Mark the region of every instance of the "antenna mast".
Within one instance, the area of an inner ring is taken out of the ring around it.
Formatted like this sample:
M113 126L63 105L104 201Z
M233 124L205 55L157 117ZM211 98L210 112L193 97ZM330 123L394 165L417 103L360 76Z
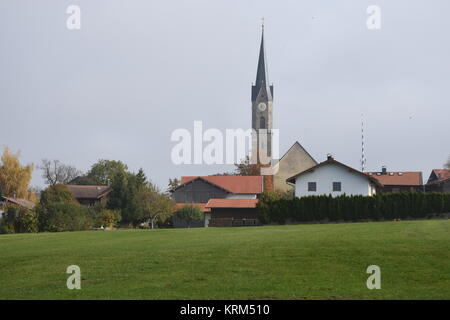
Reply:
M360 160L361 166L361 171L364 172L365 168L366 161L364 149L364 121L363 114L361 114L361 162Z

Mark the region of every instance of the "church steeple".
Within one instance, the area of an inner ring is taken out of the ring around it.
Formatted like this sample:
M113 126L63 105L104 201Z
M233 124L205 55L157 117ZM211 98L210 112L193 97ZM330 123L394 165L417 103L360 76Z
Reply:
M270 86L269 83L268 72L266 58L264 40L264 23L262 26L262 31L260 49L258 63L256 79L255 85L252 88L252 101L256 100L262 88L269 100L273 100L273 86Z
M264 23L262 27L261 43L259 53L256 81L252 88L252 128L257 137L253 140L257 142L257 146L252 148L253 156L252 154L253 159L261 160L260 151L265 150L265 154L270 158L272 153L272 136L273 120L272 116L273 112L273 86L269 84L267 64L265 52L264 31ZM266 161L262 160L261 163Z

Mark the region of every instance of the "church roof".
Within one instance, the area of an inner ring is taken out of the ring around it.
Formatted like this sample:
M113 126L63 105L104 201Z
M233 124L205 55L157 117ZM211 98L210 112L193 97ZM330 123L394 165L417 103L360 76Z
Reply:
M256 80L255 84L253 88L252 100L255 100L261 90L264 89L267 95L268 100L273 100L272 96L273 94L273 87L269 85L269 82L267 65L264 42L264 27L263 25L262 30L261 43L260 48Z
M316 164L318 163L304 147L297 141L285 152L285 154L279 159L278 163L280 161L292 151L295 149L293 148L300 148L300 150L303 150Z

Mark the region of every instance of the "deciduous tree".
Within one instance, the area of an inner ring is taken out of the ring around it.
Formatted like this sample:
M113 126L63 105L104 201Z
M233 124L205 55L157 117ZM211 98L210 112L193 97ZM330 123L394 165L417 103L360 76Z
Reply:
M100 160L93 165L89 171L86 176L91 179L95 184L102 185L108 185L112 183L115 175L120 172L127 172L128 168L126 164L125 164L120 161L112 160Z
M0 169L0 195L12 197L24 198L32 201L35 197L29 189L29 185L34 167L32 164L24 166L21 165L19 160L20 156L20 153L13 154L6 146L1 158Z
M51 160L43 159L42 163L39 167L43 172L42 176L45 180L45 183L51 186L58 184L67 184L82 174L81 172L74 167L63 163L58 160Z
M251 164L249 156L246 156L246 158L242 160L239 164L235 164L235 173L236 175L247 176L256 176L261 174L260 171L261 165L259 164Z
M135 215L133 219L135 223L144 222L148 221L153 229L156 221L162 222L172 215L175 209L175 205L169 195L163 193L153 184L149 183L147 187L139 189L134 197L135 209Z
M190 228L193 221L197 221L201 220L203 215L201 210L198 206L192 205L186 205L177 212L177 216L181 219L187 222L188 228Z

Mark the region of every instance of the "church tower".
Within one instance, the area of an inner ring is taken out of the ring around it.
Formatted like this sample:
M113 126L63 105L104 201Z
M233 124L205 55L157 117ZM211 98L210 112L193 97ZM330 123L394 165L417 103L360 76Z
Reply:
M254 137L254 143L257 147L253 149L252 155L253 159L259 159L256 161L260 162L258 154L259 147L264 148L263 152L271 159L272 155L272 129L273 122L272 118L273 104L273 85L269 85L267 65L265 53L264 38L264 23L262 26L262 33L257 72L255 84L252 87L252 128L255 132L260 134L256 137ZM260 143L259 138L263 133L267 132L267 139L263 139ZM268 130L260 132L261 129ZM261 162L262 162L266 162L263 158Z

